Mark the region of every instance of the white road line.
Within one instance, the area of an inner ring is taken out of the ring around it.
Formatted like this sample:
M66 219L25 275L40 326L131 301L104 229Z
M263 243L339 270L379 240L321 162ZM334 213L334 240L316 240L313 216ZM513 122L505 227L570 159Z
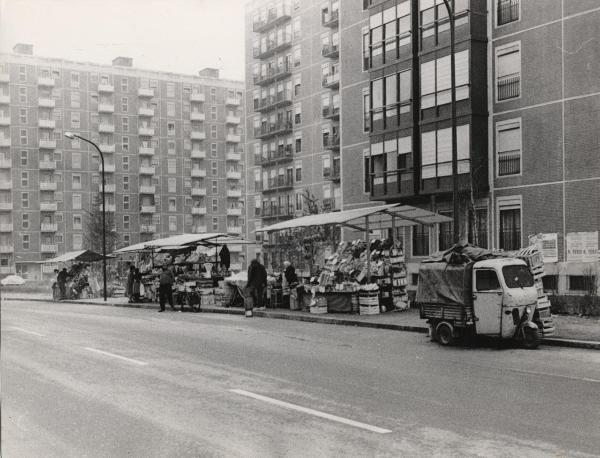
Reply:
M389 433L393 431L381 428L330 414L311 409L275 399L264 396L239 389L231 389L230 391L234 393L256 399L282 407L316 416L322 418L345 424L381 434Z
M89 347L85 347L86 350L107 356L108 356L139 365L143 366L148 364L149 363L145 362L129 358L108 352L97 349L96 349Z
M28 334L34 335L40 337L45 337L45 335L36 332L13 326L11 329L17 330L22 332Z

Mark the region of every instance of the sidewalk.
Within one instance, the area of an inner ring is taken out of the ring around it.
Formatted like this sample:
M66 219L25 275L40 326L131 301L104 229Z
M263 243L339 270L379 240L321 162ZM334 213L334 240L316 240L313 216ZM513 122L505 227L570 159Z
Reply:
M418 310L414 309L398 312L391 312L378 315L361 315L337 313L318 315L305 312L282 309L254 310L255 317L261 317L342 325L424 333L428 332L426 322L420 319ZM544 339L544 344L585 348L600 349L600 318L594 317L584 317L561 315L554 315L556 334L550 338ZM129 304L127 298L123 297L109 298L106 303L100 298L62 301L68 303L143 308L158 310L159 306L155 303ZM28 301L52 301L46 294L28 293L17 294L12 293L4 296L3 300ZM244 315L244 309L235 307L203 306L202 313L218 313Z

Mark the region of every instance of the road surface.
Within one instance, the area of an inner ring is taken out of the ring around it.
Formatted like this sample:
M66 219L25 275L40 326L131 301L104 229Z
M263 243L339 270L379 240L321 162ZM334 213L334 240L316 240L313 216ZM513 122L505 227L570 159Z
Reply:
M600 351L543 347L535 352L514 348L442 348L421 334L229 315L158 312L153 310L54 303L2 302L2 457L192 457L203 456L252 457L391 456L594 456L600 449Z

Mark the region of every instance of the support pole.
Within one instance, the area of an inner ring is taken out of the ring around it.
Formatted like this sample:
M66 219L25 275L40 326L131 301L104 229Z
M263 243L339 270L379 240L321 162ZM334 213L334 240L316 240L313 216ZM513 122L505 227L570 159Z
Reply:
M370 236L369 221L369 217L365 215L365 235L367 255L367 283L370 283L371 279L370 262L371 258L370 251Z

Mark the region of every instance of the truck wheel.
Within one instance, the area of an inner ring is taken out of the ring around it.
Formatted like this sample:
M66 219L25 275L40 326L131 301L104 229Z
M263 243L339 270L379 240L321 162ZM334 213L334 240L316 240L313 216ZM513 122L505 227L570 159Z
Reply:
M523 330L523 344L526 349L536 349L539 345L541 341L540 335L538 329L531 328L526 326Z
M441 345L448 346L453 345L454 342L453 329L450 323L443 321L438 324L436 328L436 336L438 341Z

